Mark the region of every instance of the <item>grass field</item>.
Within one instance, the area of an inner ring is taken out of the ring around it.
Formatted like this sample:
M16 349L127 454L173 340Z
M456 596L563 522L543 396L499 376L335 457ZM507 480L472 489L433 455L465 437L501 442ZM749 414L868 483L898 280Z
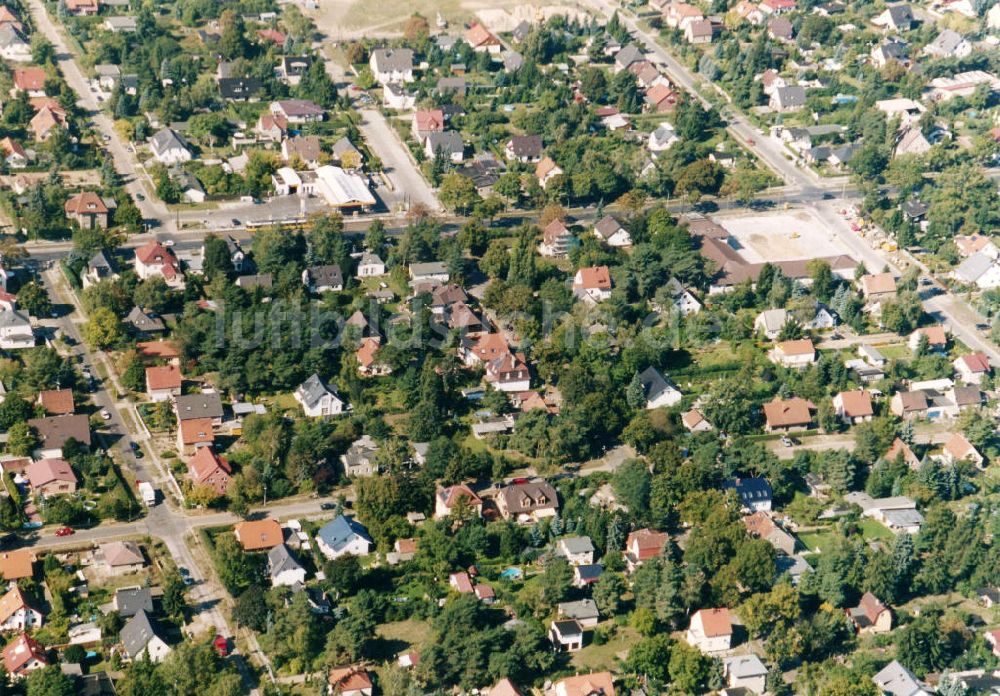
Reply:
M571 661L572 666L581 670L592 671L612 670L618 668L618 658L625 655L642 637L632 627L619 627L616 635L603 645L590 644L574 654Z
M817 553L821 553L824 549L828 547L836 535L831 532L810 532L808 533L802 533L798 534L798 538L808 551Z
M894 535L890 530L881 524L871 519L863 519L860 523L863 535L866 540L879 539L891 539Z

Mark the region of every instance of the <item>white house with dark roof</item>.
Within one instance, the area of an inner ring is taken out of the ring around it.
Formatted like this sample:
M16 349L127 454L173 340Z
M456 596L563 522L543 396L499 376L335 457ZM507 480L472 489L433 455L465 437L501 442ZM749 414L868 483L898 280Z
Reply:
M369 62L369 66L376 81L383 85L394 83L414 82L414 53L411 49L403 48L380 48L372 51Z
M632 239L630 233L617 219L610 215L607 215L594 225L594 232L596 236L607 244L612 247L627 247L632 245Z
M293 396L298 403L302 406L306 416L311 417L338 416L350 409L346 401L339 397L336 390L331 387L315 373L296 389Z
M149 138L149 144L154 156L159 163L169 166L189 161L194 157L185 140L175 131L169 128L164 128Z
M765 683L768 672L767 668L757 655L751 654L723 658L723 673L729 687L735 689L742 688L759 695L765 693L766 689Z
M272 587L302 585L305 581L306 571L292 555L287 546L283 543L270 549L268 553L268 571Z
M673 406L679 402L683 397L680 391L668 382L660 372L654 367L650 366L638 375L646 398L646 409L652 409Z
M332 560L346 555L363 556L368 555L375 544L369 535L367 529L353 518L341 515L321 527L316 536L317 545L321 553L327 558Z

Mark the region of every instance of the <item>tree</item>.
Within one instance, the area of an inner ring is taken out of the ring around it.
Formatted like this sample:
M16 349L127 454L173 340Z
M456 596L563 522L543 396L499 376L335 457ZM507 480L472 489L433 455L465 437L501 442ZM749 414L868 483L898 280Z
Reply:
M154 276L139 283L135 290L133 298L136 305L154 313L163 313L170 304L170 289L166 283L165 279L160 276Z
M707 689L709 681L712 675L713 663L697 649L690 646L686 643L678 641L671 646L668 667L672 688L681 693L704 693Z
M17 301L31 316L38 317L48 317L52 311L52 304L47 291L41 284L35 281L31 281L22 287L17 294Z
M203 272L207 280L211 281L219 275L226 276L233 272L232 258L227 242L214 234L207 234L204 240Z
M632 673L654 680L661 685L666 684L670 679L669 665L674 641L667 634L660 634L643 639L630 650L625 665L625 669Z
M245 35L245 26L242 16L232 10L227 9L220 14L219 21L221 33L218 45L223 57L229 60L247 57L249 45Z
M82 330L87 343L97 348L105 349L117 344L124 336L120 322L112 311L103 307L98 307L91 315L89 320Z
M171 572L166 575L163 584L163 594L162 603L164 611L170 616L175 617L183 617L186 609L185 586L178 572Z
M415 11L406 21L403 32L405 41L409 44L419 43L427 38L430 28L427 18Z
M446 174L443 178L439 190L439 196L442 204L457 213L464 215L469 213L480 199L474 183L471 179L456 172Z
M564 557L552 555L547 559L542 575L543 581L542 600L549 605L553 605L564 600L572 585L573 577L573 570Z
M38 439L36 434L26 422L19 422L10 427L8 434L7 451L16 456L28 456L38 445Z
M236 598L233 610L233 618L240 626L245 626L258 633L266 629L270 610L267 605L266 594L259 584L251 584L242 594Z
M630 407L636 409L643 408L646 403L646 398L645 389L643 385L638 372L636 372L633 376L626 390L626 401Z
M25 681L26 689L26 696L75 696L76 688L72 678L68 675L63 673L58 665L50 665L29 673Z
M622 603L622 597L626 588L624 581L619 573L604 571L594 585L592 597L602 615L609 617L618 613Z
M624 462L615 472L612 484L618 500L634 515L641 519L649 509L649 505L651 485L651 476L646 462L638 459L631 459Z

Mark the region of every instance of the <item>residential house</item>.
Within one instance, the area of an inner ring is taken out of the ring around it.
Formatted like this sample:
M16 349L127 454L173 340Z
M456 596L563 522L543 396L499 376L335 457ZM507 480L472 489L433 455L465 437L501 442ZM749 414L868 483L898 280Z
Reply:
M496 497L496 505L501 516L505 519L512 519L522 524L530 524L545 518L553 517L558 513L559 503L555 489L548 483L544 481L530 481L528 482L511 484L500 489Z
M676 110L681 98L680 92L665 84L660 83L653 86L646 91L644 99L649 111L659 114L664 114L671 113Z
M376 336L374 337L366 337L362 339L355 353L358 364L359 373L366 376L384 376L392 373L392 366L378 358L378 353L381 346L381 339Z
M89 419L86 415L80 414L67 415L29 419L27 423L37 433L39 444L34 454L38 458L59 458L63 457L62 448L68 440L72 439L85 448L89 448L91 444L91 435Z
M384 104L387 109L400 110L414 110L416 102L416 95L406 90L402 85L396 84L389 84L384 86L382 91Z
M524 163L536 163L540 161L542 154L543 144L541 136L537 135L516 135L511 137L506 144L504 150L506 159L510 161L518 161Z
M161 333L166 331L166 326L163 320L151 312L147 312L135 305L123 321L131 331L137 335L143 336L156 333Z
M948 58L952 59L968 57L972 52L972 43L952 29L943 29L937 37L923 48L923 54L935 58Z
M271 114L267 112L263 112L259 117L254 129L254 131L261 140L273 142L281 142L286 136L288 132L288 122L283 116Z
M218 454L212 447L198 447L194 455L188 460L187 469L188 478L197 486L207 486L220 496L226 494L232 479L232 469L227 459Z
M253 520L245 520L238 523L234 526L234 534L242 546L244 551L256 551L267 550L284 543L284 535L281 527L277 520L269 518Z
M841 421L849 425L872 420L874 413L870 393L862 389L841 392L833 397L833 405L835 413Z
M892 445L881 458L889 462L894 462L899 458L912 469L917 469L920 465L920 460L909 446L900 438L896 436Z
M60 108L53 108L49 106L43 106L29 122L28 126L32 133L36 142L46 142L53 133L60 128L64 130L68 129L68 124L65 111Z
M818 408L811 402L796 396L785 400L776 395L773 400L764 404L763 409L765 417L765 431L770 433L777 432L788 432L807 429L811 426L813 419L813 414Z
M694 45L711 43L713 37L714 25L710 19L699 19L688 22L684 27L683 33L687 42Z
M665 122L659 125L655 130L650 133L647 144L647 148L654 154L668 150L674 144L680 141L673 126Z
M645 528L630 532L626 540L624 555L628 572L632 572L645 561L661 556L666 545L669 541L669 534Z
M611 298L612 284L609 267L604 266L581 267L575 274L572 287L574 295L579 298L592 303L598 303Z
M908 337L908 345L911 351L917 352L922 342L922 337L926 337L926 346L929 351L934 352L943 352L947 350L948 340L948 331L942 324L918 328Z
M577 621L582 628L594 628L599 622L600 615L596 603L590 598L575 601L559 603L557 606L557 615L561 618Z
M700 9L692 5L678 1L671 1L664 6L662 13L664 22L669 28L682 30L692 22L704 20L704 14Z
M147 367L145 371L146 387L147 394L153 402L159 402L168 401L173 397L181 395L182 375L179 367L172 364L161 366Z
M981 350L970 354L960 356L952 362L959 377L965 384L972 385L980 385L984 377L990 374L991 368L987 356Z
M916 504L911 498L904 496L898 496L875 499L863 492L855 491L844 496L844 501L849 504L858 505L862 511L862 516L872 518L888 528L895 534L905 532L909 534L917 534L923 522L923 517L916 509Z
M564 171L549 156L545 156L537 164L535 170L535 175L543 190L553 178L564 174Z
M7 350L14 350L35 347L35 339L30 319L23 312L16 310L0 311L0 348Z
M2 651L3 663L6 674L15 679L19 679L26 676L29 672L46 667L51 664L44 646L26 633L21 632L19 636L4 647Z
M307 136L296 136L284 139L281 144L281 154L284 161L289 163L301 161L308 169L316 169L321 163L322 150L319 137L312 135Z
M457 508L477 517L482 517L483 500L477 495L466 484L458 484L452 486L441 488L436 491L434 518L439 519L450 517Z
M328 680L329 692L332 696L373 696L373 683L369 674L364 668L357 666L331 669Z
M565 678L555 683L553 690L554 696L615 696L616 692L613 685L613 676L607 671L603 672L582 674ZM499 696L513 696L510 694L504 693Z
M128 657L134 662L147 656L151 662L157 663L163 660L171 651L169 645L160 637L145 611L139 610L126 624L120 634L120 640Z
M348 449L340 458L346 477L369 477L379 472L378 471L374 456L380 449L378 443L369 435L365 434L353 442Z
M627 69L634 63L644 60L644 53L633 43L629 43L614 55L614 71L617 73Z
M757 511L742 518L749 535L768 541L776 550L789 556L794 555L797 545L795 537L780 527L766 511Z
M928 410L928 402L926 394L920 390L914 391L899 391L894 394L890 401L890 411L895 415L906 420L926 417Z
M47 78L46 72L42 67L32 66L31 67L15 68L13 72L13 87L11 91L12 96L16 96L19 92L26 92L30 98L46 97L45 82Z
M65 0L65 4L66 12L73 16L93 16L98 14L100 5L100 0Z
M583 648L583 627L574 619L556 620L551 622L549 632L549 637L556 650L570 652L574 652Z
M5 23L0 26L0 57L8 61L26 63L32 60L31 46L29 42L20 31L11 24Z
M881 693L890 696L931 696L935 691L924 685L915 675L896 660L893 660L875 675L871 678Z
M306 417L315 417L338 416L349 410L349 406L338 394L336 390L314 373L294 391L293 397L302 407Z
M35 461L27 467L25 473L32 491L37 495L48 497L63 494L73 493L77 490L78 480L69 463L62 459L50 458Z
M594 232L596 236L612 247L627 247L632 245L632 239L630 234L626 228L622 225L611 215L607 215L594 225Z
M411 49L403 48L380 48L372 51L369 62L372 73L378 83L385 85L392 83L405 83L414 81L414 54Z
M263 86L259 79L251 77L227 77L217 79L217 84L221 98L230 101L257 101Z
M101 197L91 191L85 191L71 197L65 204L64 210L68 219L75 221L82 229L107 228L109 224L109 209Z
M478 22L474 22L465 33L463 37L465 41L476 52L487 52L493 54L499 55L503 48L501 41L484 26Z
M766 692L766 681L768 673L768 669L756 654L743 655L727 657L722 659L723 673L728 685L731 689L744 689L755 694L762 695Z
M762 0L760 7L765 14L774 15L782 14L796 10L796 4L795 0Z
M585 565L590 565L594 563L594 547L590 538L585 536L578 537L565 537L558 540L555 547L555 553L560 556L566 559L569 564L574 566Z
M5 633L13 631L24 631L41 627L43 622L43 614L29 603L26 595L18 585L14 584L0 599L0 633Z
M346 555L365 556L370 552L374 544L366 528L354 519L340 515L322 527L318 532L316 538L318 548L326 558L332 560Z
M427 262L425 263L411 263L409 267L410 283L412 285L447 283L450 277L447 265L441 262Z
M881 69L892 63L897 63L905 65L909 65L909 52L907 44L903 41L896 39L884 41L875 46L870 53L872 66Z
M770 483L764 477L758 477L730 479L723 483L723 490L734 490L739 500L744 508L753 512L761 511L766 512L771 510L773 493Z
M141 571L146 565L146 560L138 544L133 541L114 541L103 544L99 547L99 555L103 558L104 563L111 574L120 575L135 573Z
M431 160L439 157L454 164L461 163L464 159L464 144L460 132L448 131L427 132L424 142L424 155Z
M71 389L42 390L38 396L38 403L44 410L46 414L51 416L66 415L75 413L75 406L73 392Z
M714 608L712 609L700 609L691 616L690 625L686 635L686 640L688 644L707 654L722 652L730 649L733 631L730 613L727 608Z
M681 419L683 425L688 431L693 433L709 431L713 429L712 425L698 409L693 409L682 414Z
M325 110L311 101L299 99L273 101L269 106L271 114L281 116L290 124L299 124L321 122L325 115Z
M275 70L276 76L282 81L291 86L297 86L301 80L307 73L312 64L312 57L307 55L302 55L298 56L281 56Z
M141 611L151 614L154 610L153 598L151 588L142 586L132 586L116 588L112 602L112 606L122 618L130 618L136 615Z
M955 432L948 440L943 447L941 460L950 465L954 465L961 461L965 461L970 462L980 468L984 468L985 458L968 440L961 432Z
M983 253L974 253L963 260L951 273L952 277L962 283L977 286L981 291L1000 287L1000 265L996 260Z
M272 587L303 585L305 581L306 571L295 559L286 545L282 543L270 549L268 553L268 571Z
M135 270L140 279L144 280L156 277L161 277L166 281L167 285L175 288L183 285L183 277L178 259L172 250L164 246L155 240L151 240L135 250Z
M474 593L474 587L471 579L468 573L464 571L451 573L449 576L449 584L454 590L460 594L470 594Z
M386 274L386 266L384 261L376 254L369 251L364 251L360 258L357 269L356 277L360 279L371 277L380 277Z
M224 415L224 410L219 393L212 391L207 391L200 393L183 395L174 398L174 408L176 417L180 421L199 419L209 419L212 425L221 425Z
M858 605L847 610L848 616L858 632L862 634L877 634L886 633L891 630L893 618L891 610L870 592L865 592Z
M772 110L782 113L797 111L805 106L806 98L805 89L800 85L789 85L775 89L771 96L769 105Z
M638 375L645 396L647 409L675 406L683 398L681 392L668 382L655 367L651 366Z
M860 282L860 287L866 303L872 304L890 299L895 299L897 290L895 279L892 274L887 272L878 274L861 276Z
M311 294L320 294L328 292L338 292L344 289L343 276L340 266L336 264L331 265L313 266L302 271L302 282Z
M790 316L789 312L782 308L766 310L757 315L754 321L754 330L770 340L775 340L780 334L782 329L789 320Z
M157 161L165 165L170 166L193 160L193 155L186 141L175 131L169 128L164 128L152 136L149 140L150 147Z
M569 250L579 242L562 221L557 219L551 221L542 231L542 241L539 247L539 252L543 257L558 258L567 257Z
M27 152L21 144L8 136L0 140L0 153L2 153L3 160L9 168L16 169L23 168L27 166L29 162L29 157ZM3 28L0 28L1 33Z
M769 353L769 359L774 363L784 367L801 369L816 361L816 352L811 339L797 339L777 343Z
M982 253L995 260L1000 257L1000 249L996 246L991 238L987 236L978 234L964 235L954 237L953 240L961 257L968 257L976 253Z
M433 132L442 132L445 128L445 117L442 109L438 108L436 109L421 109L414 112L411 127L414 138L422 145L426 139L427 135Z
M33 567L34 557L31 549L26 548L5 552L0 552L0 576L4 581L11 582L15 582L21 579L30 578L33 576Z
M906 32L912 30L914 23L914 18L912 10L909 5L903 4L899 4L890 6L871 20L873 25L886 31L897 32Z

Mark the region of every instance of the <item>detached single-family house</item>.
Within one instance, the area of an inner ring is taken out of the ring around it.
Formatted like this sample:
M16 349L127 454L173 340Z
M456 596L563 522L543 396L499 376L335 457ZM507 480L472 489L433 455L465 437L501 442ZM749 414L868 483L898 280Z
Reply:
M662 556L665 545L669 542L669 534L645 528L630 532L626 540L624 555L628 571L632 572L645 561Z
M744 517L743 522L749 534L769 542L776 550L789 556L795 553L797 543L795 537L780 527L769 514L763 511L758 511Z
M380 449L378 443L369 435L365 434L353 442L345 453L340 457L346 477L369 477L378 473L377 464L374 456Z
M665 122L659 125L655 130L650 133L647 144L649 151L654 154L668 150L673 145L681 140L677 134L675 130L670 124Z
M985 460L983 456L968 440L961 432L955 432L943 446L942 455L942 459L948 464L953 465L961 461L967 461L972 463L982 469Z
M82 229L107 228L109 224L109 209L104 200L93 191L84 191L70 198L64 205L64 211L68 219L75 221Z
M574 295L589 302L598 303L611 298L612 284L609 267L605 266L594 266L579 269L575 274L572 287Z
M588 598L576 601L559 603L557 606L557 615L561 618L569 619L577 621L584 628L594 628L599 622L599 611L594 600Z
M3 648L2 655L4 668L7 674L15 679L22 678L32 671L46 667L50 664L46 649L43 645L22 631L19 636Z
M361 256L357 268L356 277L360 279L371 277L380 277L386 273L386 266L384 261L376 254L369 251L364 251Z
M147 394L153 402L169 401L172 397L181 395L182 379L180 368L176 365L170 364L162 366L146 367L145 372L146 388Z
M723 490L735 490L737 496L743 507L752 512L762 511L766 512L771 510L773 493L770 483L764 477L733 478L723 483Z
M891 630L893 618L891 610L870 592L865 592L858 605L847 610L848 616L858 632L864 634L875 634L886 633Z
M683 426L690 432L694 433L712 430L713 426L698 409L693 409L682 414L681 418Z
M771 96L769 105L771 109L780 113L785 113L800 110L805 106L806 100L806 93L804 88L800 85L788 85L776 89Z
M632 245L632 239L630 234L627 229L612 216L607 215L594 225L594 232L596 236L607 244L612 247L627 247Z
M559 539L556 545L555 550L556 554L563 557L573 566L594 564L594 547L590 538L585 536L579 537L567 537Z
M27 597L20 587L15 584L0 599L0 632L4 633L12 631L23 631L41 627L43 620L43 614L29 603Z
M905 32L910 31L914 24L914 18L912 10L909 5L903 4L899 4L890 6L870 21L873 25L886 31L899 32Z
M686 640L688 644L707 654L722 652L730 649L733 632L730 614L727 608L700 609L692 615L689 628L686 635Z
M946 328L941 325L933 325L935 326L922 327L917 329L912 332L908 339L908 345L911 350L915 352L918 350L922 341L921 336L926 337L926 345L928 350L932 352L942 352L947 350L948 340L948 333Z
M369 62L372 73L378 83L385 85L392 83L404 83L414 81L414 53L411 49L403 48L380 48L372 51Z
M560 651L573 652L580 650L583 646L583 627L575 619L555 620L550 623L549 637L555 648Z
M115 575L121 575L139 572L146 566L146 560L138 544L133 541L127 540L109 542L100 546L99 553L109 571Z
M874 675L872 680L881 693L890 696L931 696L936 692L925 685L911 672L895 659Z
M887 272L878 274L862 276L859 282L866 303L871 304L895 298L897 290L895 278L892 274Z
M788 321L790 317L789 312L782 308L766 310L757 315L754 321L754 327L755 331L761 334L766 338L770 340L775 340L780 334L782 329Z
M925 46L923 50L924 55L936 58L965 58L972 54L972 43L954 30L950 29L943 29L933 41Z
M842 391L833 397L833 405L835 413L841 421L849 425L872 420L874 413L870 392L863 390Z
M270 105L271 114L283 117L289 124L300 124L318 122L322 121L325 115L325 110L312 101L299 99L274 101Z
M146 612L141 610L129 620L120 633L120 639L126 654L133 662L147 656L151 662L157 663L161 661L171 652L171 648L157 633Z
M645 396L647 409L652 409L672 406L680 402L683 397L680 391L668 382L655 367L651 366L638 375Z
M186 141L175 131L168 127L159 131L149 139L150 147L157 161L167 166L171 166L192 160L193 155Z
M769 359L774 363L789 368L803 368L815 362L816 358L816 351L811 339L798 339L778 342L769 354Z
M973 353L957 357L953 364L960 378L965 384L976 385L980 385L984 377L988 375L991 370L988 358L983 352L978 351Z
M322 527L318 532L316 538L318 548L326 558L332 560L346 555L365 556L370 552L374 544L366 528L354 519L341 515Z
M76 492L78 480L69 463L63 459L53 458L47 458L32 462L24 471L32 491L37 495L48 497Z
M302 406L306 417L321 417L342 415L349 408L348 404L338 396L337 391L320 378L318 374L314 373L296 389L293 395L295 400Z
M206 446L197 448L194 455L188 461L188 476L194 485L208 486L219 495L225 495L232 480L232 469L227 459L216 453L212 447Z
M768 672L767 668L757 655L750 654L727 657L722 660L723 674L730 689L744 689L760 696L766 692L766 680Z
M564 174L564 170L556 164L551 157L545 155L537 164L535 170L535 175L541 186L544 189L554 177L559 176Z
M350 666L331 669L328 680L330 696L373 696L373 683L369 674L364 668L357 666Z
M442 519L451 516L456 507L460 506L469 511L476 517L482 516L483 500L464 484L458 484L449 487L439 488L435 495L435 504L434 519Z
M524 163L537 163L541 159L543 147L543 142L541 136L537 135L516 135L511 137L505 145L504 153L506 158L510 161L518 161Z
M268 553L268 571L272 587L302 585L305 581L306 571L295 559L286 545L283 543L270 549Z
M137 585L136 586L122 587L116 590L112 601L112 605L122 618L130 618L142 611L149 613L154 611L153 598L151 588Z
M788 432L807 429L811 426L814 413L817 409L814 403L798 397L784 399L776 395L773 400L764 404L763 409L765 417L765 432Z
M135 250L135 270L140 279L146 280L155 277L160 277L164 279L169 287L178 287L183 285L183 276L180 269L180 263L172 250L164 246L155 240L151 240Z
M255 520L245 520L236 524L234 528L234 534L242 546L244 551L258 551L267 550L284 543L284 533L277 520L270 518Z
M524 483L512 484L500 489L496 497L496 505L501 516L505 519L512 519L523 524L530 524L545 518L553 517L558 513L559 505L558 499L555 489L548 483L544 481L531 481Z
M321 294L327 292L338 292L343 290L344 286L342 270L338 264L312 266L302 271L302 282L311 294Z

